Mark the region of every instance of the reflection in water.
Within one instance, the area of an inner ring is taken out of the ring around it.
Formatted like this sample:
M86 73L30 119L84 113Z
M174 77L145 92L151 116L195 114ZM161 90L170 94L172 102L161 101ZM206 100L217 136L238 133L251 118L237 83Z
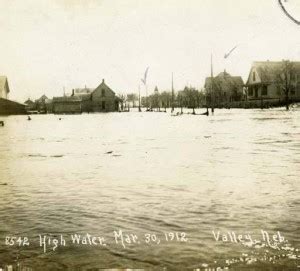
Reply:
M258 110L217 110L215 116L197 116L187 115L172 117L168 114L135 112L124 114L117 113L64 116L60 122L55 115L33 116L30 123L22 116L6 117L6 126L0 129L0 181L1 185L0 210L0 265L19 263L38 270L110 268L122 267L139 268L165 268L175 269L220 267L238 270L241 265L248 270L262 270L276 266L285 270L297 268L300 242L299 221L300 205L299 201L300 123L300 110L287 112L278 109L264 111ZM62 234L66 238L75 233L106 237L107 246L69 245L44 253L38 242L38 234L52 234L58 237ZM239 243L216 241L212 231L227 234L228 231L243 235L250 234L255 241ZM135 234L142 238L141 242L124 246L114 243L114 230ZM278 248L266 247L260 235L262 229L274 235L279 231L286 239ZM6 235L26 236L33 241L29 247L5 246L4 239ZM187 234L188 242L165 241L165 234L177 233ZM146 233L154 233L162 240L159 244L143 242Z

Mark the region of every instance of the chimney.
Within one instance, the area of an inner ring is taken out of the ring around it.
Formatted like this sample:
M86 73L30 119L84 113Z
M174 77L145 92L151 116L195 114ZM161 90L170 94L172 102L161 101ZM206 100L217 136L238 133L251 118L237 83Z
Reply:
M72 89L72 96L74 96L74 89Z
M102 81L103 84L105 82L103 78Z

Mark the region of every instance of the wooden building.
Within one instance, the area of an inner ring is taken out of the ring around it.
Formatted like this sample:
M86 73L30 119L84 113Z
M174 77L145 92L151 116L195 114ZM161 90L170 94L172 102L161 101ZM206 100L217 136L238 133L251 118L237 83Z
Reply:
M24 103L25 104L25 108L27 112L32 112L37 110L37 108L35 102L34 103L31 99L27 99Z
M0 115L13 115L24 114L26 113L25 109L25 105L12 101L8 100L8 95L10 92L9 86L8 84L8 80L6 76L0 76Z
M284 61L262 61L260 62L253 62L251 69L249 73L248 79L246 84L248 89L247 92L249 100L264 99L264 100L271 99L284 99L283 87L284 83L282 80L282 74L287 72L290 82L291 86L289 96L291 100L296 100L296 101L300 99L300 62L290 62L292 69L289 71L284 71Z
M36 108L39 113L46 113L47 111L47 109L46 104L49 99L48 98L46 95L42 95L39 99L35 100Z
M109 112L118 111L119 107L120 99L116 96L115 92L106 85L104 79L103 79L101 84L91 93L91 100L90 98L91 103L91 107L92 111L90 112Z
M101 84L95 89L90 89L86 88L82 89L73 89L71 96L58 97L54 97L52 103L53 109L53 113L59 114L60 113L80 113L87 112L85 113L100 112L113 112L119 110L119 104L122 100L116 96L115 92L108 87L105 83L103 79Z
M88 113L93 112L92 105L92 98L91 93L92 93L94 89L88 88L84 87L86 88L77 88L72 90L72 95L70 96L78 97L81 101L81 108L82 112L86 112Z
M7 99L0 98L0 115L19 115L26 114L25 105L23 104L18 103L13 101L11 101Z
M81 104L81 100L79 97L73 96L64 96L62 97L54 97L52 101L52 110L54 114L78 114L82 113Z
M243 80L241 76L232 76L224 70L224 72L219 73L216 77L210 78L212 77L207 77L205 81L205 87L206 95L211 98L212 94L214 99L215 105L219 105L224 104L235 101L240 101L244 99L244 94L243 87L244 89L244 84Z

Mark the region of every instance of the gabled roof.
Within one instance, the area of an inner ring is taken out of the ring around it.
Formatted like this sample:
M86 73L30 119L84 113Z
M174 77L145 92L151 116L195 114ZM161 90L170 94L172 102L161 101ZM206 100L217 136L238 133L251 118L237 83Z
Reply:
M36 102L45 102L43 101L48 100L48 97L46 95L42 95L39 99L36 100Z
M94 93L96 90L101 89L104 87L105 88L109 90L114 94L116 93L111 89L111 88L106 85L104 79L103 79L100 85L95 89L94 89L92 93Z
M225 71L227 70L222 71L224 72L219 73L216 77L231 77L231 75L230 74Z
M276 81L276 77L282 72L283 65L282 67L283 62L281 61L256 61L252 63L252 66L247 80L247 84L249 83L249 79L252 71L254 68L258 74L261 81L261 83L267 83ZM291 62L292 63L295 73L296 74L300 75L300 62Z
M240 88L244 86L244 84L243 80L241 76L232 76L228 73L225 71L220 73L215 77L213 77L213 84L223 90L228 91L236 87L236 88ZM212 79L211 77L207 77L205 81L205 88L209 88L211 85Z
M30 99L28 99L23 103L27 105L31 104L31 105L35 103Z
M7 89L7 93L11 92L10 91L8 84L8 81L6 76L0 76L0 91L2 91L5 87L6 85Z

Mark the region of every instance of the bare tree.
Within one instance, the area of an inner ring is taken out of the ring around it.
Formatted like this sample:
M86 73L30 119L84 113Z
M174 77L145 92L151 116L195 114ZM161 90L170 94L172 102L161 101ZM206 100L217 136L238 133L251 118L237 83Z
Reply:
M190 87L185 87L184 91L186 99L187 99L187 106L188 108L192 108L193 111L192 114L195 114L195 108L197 107L198 99L198 91L194 88Z
M164 107L165 108L165 112L167 107L168 109L169 108L172 102L172 93L165 91L164 91L160 94L160 98L162 103L162 107Z
M184 91L179 91L177 95L177 104L180 106L181 110L181 114L183 114L183 107L185 106L186 96Z
M285 100L286 110L289 110L290 99L289 98L291 91L293 87L293 80L295 77L295 69L293 63L288 60L283 60L278 74L277 75L277 82L279 85L285 97Z
M121 99L121 111L124 111L124 108L126 108L126 95L124 94L119 94L119 98Z
M132 106L135 107L136 107L136 101L138 101L138 96L134 93L129 93L131 94L127 94L127 99L128 103L132 103Z

